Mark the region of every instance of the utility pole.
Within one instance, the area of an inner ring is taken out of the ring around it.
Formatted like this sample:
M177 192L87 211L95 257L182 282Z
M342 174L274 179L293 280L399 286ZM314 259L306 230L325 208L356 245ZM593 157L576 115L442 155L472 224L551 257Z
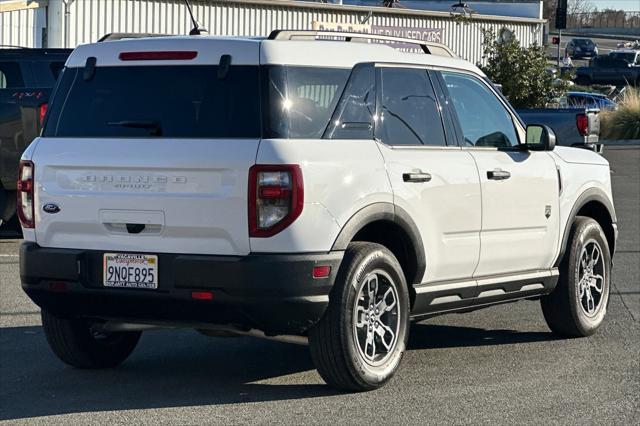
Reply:
M557 54L557 67L560 68L560 50L562 34L562 30L567 28L566 27L567 4L567 0L559 0L556 10L556 14L555 27L559 32Z
M558 35L557 54L557 67L559 70L560 66L560 60L561 62L560 55L561 55L560 51L561 40L562 34L562 30L559 30Z

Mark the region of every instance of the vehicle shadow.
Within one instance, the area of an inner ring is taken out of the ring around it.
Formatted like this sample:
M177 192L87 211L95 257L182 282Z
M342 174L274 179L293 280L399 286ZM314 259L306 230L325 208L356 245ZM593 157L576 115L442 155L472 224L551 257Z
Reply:
M411 328L408 346L409 350L435 349L463 347L516 344L523 343L529 343L545 341L557 340L558 338L550 332L524 332L513 330L486 329L470 327L464 327L441 325L435 325L427 323L414 323Z
M66 366L54 357L47 345L41 327L0 328L0 421L83 412L213 405L312 398L339 394L324 384L316 374L307 347L250 338L209 338L190 330L146 332L131 357L118 368L100 371L78 370ZM507 330L490 331L474 328L421 324L413 324L411 332L409 350L519 343L553 339L551 333L523 333ZM301 376L295 373L309 372Z

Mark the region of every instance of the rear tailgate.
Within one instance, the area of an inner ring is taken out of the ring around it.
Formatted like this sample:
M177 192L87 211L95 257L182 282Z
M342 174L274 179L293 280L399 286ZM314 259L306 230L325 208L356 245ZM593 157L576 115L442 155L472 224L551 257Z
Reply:
M72 139L43 138L39 143L34 157L36 190L36 240L43 247L65 247L110 250L226 254L245 254L249 252L246 197L247 193L248 169L254 162L258 140L221 140L213 142L200 140ZM53 214L45 213L41 208L48 204L58 205L60 212ZM127 225L144 224L145 228L137 234L128 233Z
M259 117L258 44L219 40L155 40L99 43L90 49L83 45L70 58L51 105L44 132L34 152L36 217L35 234L37 243L42 246L92 249L108 251L163 252L202 254L241 255L250 253L247 214L248 169L254 164L260 136ZM220 56L232 55L232 65L219 73ZM191 52L160 60L150 52ZM96 57L97 66L87 74L86 58ZM120 61L123 52L133 52L132 60Z

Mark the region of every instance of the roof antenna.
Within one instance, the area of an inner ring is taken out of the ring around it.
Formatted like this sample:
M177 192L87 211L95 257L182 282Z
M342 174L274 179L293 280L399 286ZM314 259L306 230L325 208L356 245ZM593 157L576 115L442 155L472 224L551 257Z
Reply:
M184 2L186 6L192 22L193 26L194 27L190 30L189 35L200 35L204 32L208 32L207 29L203 28L200 27L199 24L195 18L189 0L184 0Z

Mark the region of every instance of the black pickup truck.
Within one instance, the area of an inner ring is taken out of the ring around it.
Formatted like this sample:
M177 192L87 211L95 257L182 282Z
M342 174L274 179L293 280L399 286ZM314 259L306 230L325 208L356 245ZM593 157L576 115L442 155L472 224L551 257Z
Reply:
M50 94L57 77L72 49L46 49L4 48L0 47L0 225L10 220L15 214L17 176L19 161L23 151L39 133L42 121L45 115Z
M640 84L640 67L635 66L624 59L607 55L601 55L592 60L589 67L578 67L576 70L575 82L582 85L601 84L610 84L618 86L633 85Z

